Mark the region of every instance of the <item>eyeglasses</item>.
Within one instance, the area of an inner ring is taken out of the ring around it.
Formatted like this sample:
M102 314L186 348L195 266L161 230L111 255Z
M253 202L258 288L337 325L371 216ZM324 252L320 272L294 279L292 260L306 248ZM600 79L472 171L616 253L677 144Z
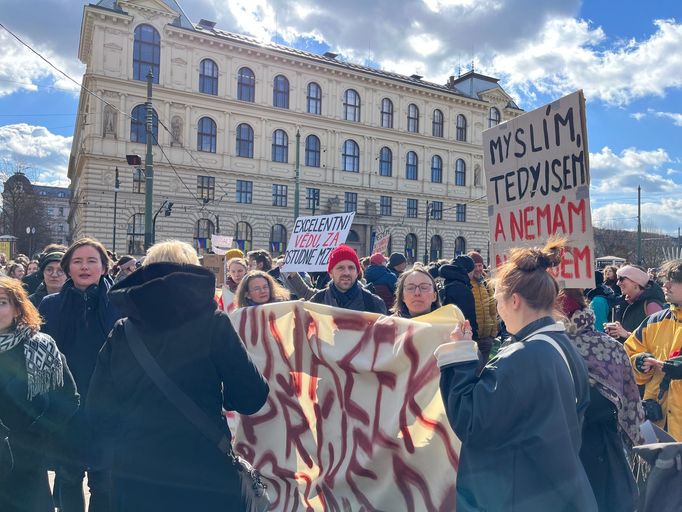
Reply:
M418 289L422 293L426 293L433 290L433 285L430 283L423 283L419 285L409 285L404 287L404 292L410 294L414 294Z
M256 293L265 292L269 292L270 289L268 285L264 285L266 286L259 287L255 287L250 290L251 292Z
M44 271L44 272L50 275L59 276L65 275L64 274L63 270L59 269L52 269L46 268Z

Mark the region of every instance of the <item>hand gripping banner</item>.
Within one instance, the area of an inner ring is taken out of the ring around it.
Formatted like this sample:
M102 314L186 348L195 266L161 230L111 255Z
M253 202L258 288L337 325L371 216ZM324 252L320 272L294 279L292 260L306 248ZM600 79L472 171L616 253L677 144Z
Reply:
M287 302L240 309L231 314L231 319L253 359L269 383L270 393L267 403L256 415L242 416L235 439L236 450L252 462L268 481L274 511L452 511L455 506L455 481L460 443L449 427L439 390L439 373L433 353L437 346L449 340L449 333L463 316L455 306L447 306L416 320L388 317L304 302Z

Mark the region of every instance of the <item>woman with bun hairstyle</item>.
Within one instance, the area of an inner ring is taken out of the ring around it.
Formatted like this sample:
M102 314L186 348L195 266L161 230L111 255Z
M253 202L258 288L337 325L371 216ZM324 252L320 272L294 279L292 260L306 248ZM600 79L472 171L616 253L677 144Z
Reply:
M490 511L522 511L527 512L566 511L597 512L597 504L579 456L583 418L589 402L589 384L585 363L566 335L564 325L553 318L554 306L559 290L557 282L547 270L560 264L563 241L551 241L543 248L511 249L508 261L498 269L495 281L495 297L499 314L513 338L478 374L479 358L468 320L458 324L451 334L451 341L439 347L435 353L441 373L440 389L450 424L462 443L457 480L457 512Z

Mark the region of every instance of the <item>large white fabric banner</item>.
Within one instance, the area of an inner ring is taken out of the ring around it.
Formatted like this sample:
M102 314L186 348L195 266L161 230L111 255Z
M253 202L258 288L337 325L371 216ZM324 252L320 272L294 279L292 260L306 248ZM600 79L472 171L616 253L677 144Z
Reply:
M455 306L446 306L431 314L412 320L355 312L307 302L287 302L236 310L230 316L253 359L269 383L270 394L266 405L254 416L242 416L235 439L235 449L253 463L267 479L274 511L453 511L455 506L455 480L460 444L448 424L439 390L439 373L433 354L437 346L447 341L455 323L463 317Z

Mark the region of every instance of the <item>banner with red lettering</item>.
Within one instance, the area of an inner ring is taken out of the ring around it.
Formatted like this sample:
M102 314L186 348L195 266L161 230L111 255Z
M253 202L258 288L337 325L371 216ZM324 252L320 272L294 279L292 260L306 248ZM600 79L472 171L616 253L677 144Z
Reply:
M305 302L288 302L235 310L230 316L254 361L270 384L270 394L266 405L256 415L242 416L235 439L236 450L254 463L267 479L274 511L453 511L455 506L455 481L460 443L449 427L439 389L439 372L432 354L437 347L447 341L455 323L463 318L456 306L446 306L431 314L411 320L346 310Z
M580 90L552 103L483 131L484 158L489 214L491 260L495 268L505 260L507 251L515 247L542 246L552 235L567 238L569 247L564 255L561 266L555 270L556 277L567 288L593 288L594 245L589 192L590 178L584 96Z

